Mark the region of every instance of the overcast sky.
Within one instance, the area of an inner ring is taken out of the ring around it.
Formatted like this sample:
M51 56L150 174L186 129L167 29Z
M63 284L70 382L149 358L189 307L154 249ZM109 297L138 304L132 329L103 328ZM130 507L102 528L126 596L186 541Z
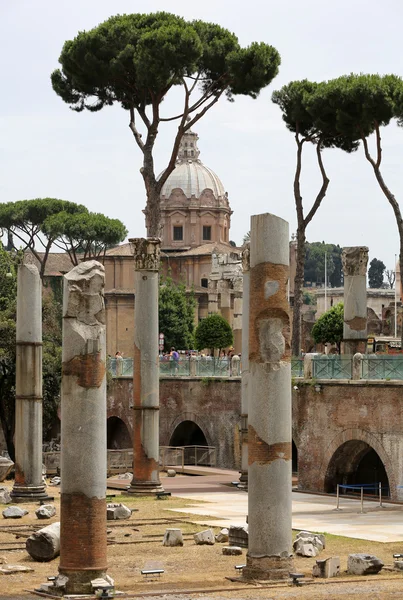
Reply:
M279 110L271 101L271 92L292 80L306 78L319 81L351 72L391 73L403 74L401 42L403 3L398 0L340 0L333 2L318 0L247 1L207 0L198 3L179 0L68 0L1 0L0 5L0 66L2 89L0 100L0 202L39 197L56 197L85 204L88 208L122 220L132 236L144 235L145 191L140 173L141 155L128 128L128 115L121 107L106 108L98 113L73 113L51 89L50 74L58 65L58 59L64 40L73 38L79 30L89 30L113 14L167 10L189 19L199 18L218 23L237 34L242 45L261 40L274 45L283 57L279 75L257 100L240 97L232 104L223 99L197 124L201 160L218 174L228 192L233 214L230 238L240 243L249 226L250 215L269 211L289 220L291 232L295 230L295 215L292 184L295 165L295 141L283 124ZM331 181L327 196L307 232L307 240L369 246L371 257L381 258L390 269L398 249L398 234L392 210L378 186L361 148L354 156L335 150L324 151L324 161ZM392 125L382 131L383 151L382 172L387 183L399 202L403 203L402 167L403 163L403 131ZM303 195L306 206L310 206L320 183L315 162L307 157L303 174ZM161 126L156 155L157 170L162 170L166 165L173 129ZM177 97L166 102L167 112L176 105Z

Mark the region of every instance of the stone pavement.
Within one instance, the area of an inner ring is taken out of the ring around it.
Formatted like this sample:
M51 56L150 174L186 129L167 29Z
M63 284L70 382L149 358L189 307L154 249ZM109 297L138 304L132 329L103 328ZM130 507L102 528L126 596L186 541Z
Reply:
M294 491L292 495L293 503L293 512L292 516L293 530L309 530L356 538L382 542L390 542L403 541L403 506L387 503L381 509L375 501L364 500L364 514L360 514L360 500L340 498L340 511L335 511L336 501L334 496L308 494ZM236 471L222 470L213 475L199 476L178 476L174 478L162 477L161 482L165 489L176 496L192 500L197 500L197 504L181 509L171 509L177 512L195 514L195 523L212 526L244 525L246 521L247 507L247 493L231 486L231 481L237 481L240 474ZM128 485L127 480L108 480L108 487L123 487ZM210 515L211 519L198 519L198 515Z

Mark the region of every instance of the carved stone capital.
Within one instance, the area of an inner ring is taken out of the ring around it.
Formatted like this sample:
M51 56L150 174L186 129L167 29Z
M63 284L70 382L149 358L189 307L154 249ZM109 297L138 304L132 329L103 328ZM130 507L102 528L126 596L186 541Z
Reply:
M129 240L134 256L135 270L139 271L143 270L150 271L158 271L160 267L160 244L161 242L159 238L134 238Z
M345 276L349 276L366 275L367 270L368 256L368 247L347 247L343 248L342 255L342 260L343 272Z
M250 244L246 244L242 252L242 268L243 272L248 272L250 269Z

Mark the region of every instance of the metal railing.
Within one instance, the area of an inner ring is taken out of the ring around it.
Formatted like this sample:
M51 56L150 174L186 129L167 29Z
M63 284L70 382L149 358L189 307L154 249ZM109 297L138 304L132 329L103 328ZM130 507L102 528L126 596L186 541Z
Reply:
M132 471L133 457L133 449L120 449L118 450L107 450L107 472L108 476ZM47 475L54 475L58 473L60 466L60 451L56 451L52 452L43 452L43 463L45 466Z
M241 361L225 357L220 358L192 356L184 356L175 361L170 357L162 357L159 362L160 376L167 377L181 377L186 376L209 377L237 377L241 375ZM108 361L108 370L112 377L133 377L133 358L120 359L110 358Z
M302 357L292 357L291 360L291 373L292 377L303 377L304 375L304 361Z
M312 361L312 375L314 379L352 379L352 356L329 355L331 356L324 356L314 357Z
M361 375L362 379L375 380L403 380L403 355L367 355L362 358L362 371Z
M184 470L185 465L200 466L205 466L212 467L216 466L216 448L209 446L182 446L178 447L170 446L160 446L159 451L159 462L161 470L170 467L174 467L178 469Z

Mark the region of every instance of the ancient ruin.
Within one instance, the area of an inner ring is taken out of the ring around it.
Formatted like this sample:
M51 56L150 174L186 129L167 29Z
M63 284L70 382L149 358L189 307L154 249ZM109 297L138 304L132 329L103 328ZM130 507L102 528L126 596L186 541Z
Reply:
M42 286L38 270L34 264L20 264L18 271L17 294L16 351L16 394L15 427L15 482L11 495L14 502L20 502L38 500L46 498L46 487L42 481Z
M81 594L93 592L92 580L106 577L107 564L106 515L106 378L105 369L106 353L104 296L104 267L96 261L88 261L78 265L65 276L63 310L63 356L61 415L61 438L62 442L61 461L61 534L59 575L53 587L60 593Z
M345 247L342 253L342 261L344 277L344 311L343 344L344 354L366 353L367 343L367 304L366 275L368 259L368 247Z
M158 316L159 271L160 265L160 240L151 238L137 238L130 240L134 254L135 284L136 295L135 302L134 370L133 393L134 426L133 431L133 478L128 492L132 494L154 494L163 490L159 477L159 403Z
M242 324L242 376L241 384L242 388L241 393L241 471L240 482L247 486L248 480L248 404L249 382L249 313L250 267L250 248L248 243L242 254L243 282L243 301Z
M242 575L247 579L279 579L288 577L293 563L291 553L292 536L291 473L292 444L291 431L291 385L289 308L287 297L289 270L288 222L270 214L252 216L251 222L249 336L249 350L248 463L248 507L249 545L246 565Z

